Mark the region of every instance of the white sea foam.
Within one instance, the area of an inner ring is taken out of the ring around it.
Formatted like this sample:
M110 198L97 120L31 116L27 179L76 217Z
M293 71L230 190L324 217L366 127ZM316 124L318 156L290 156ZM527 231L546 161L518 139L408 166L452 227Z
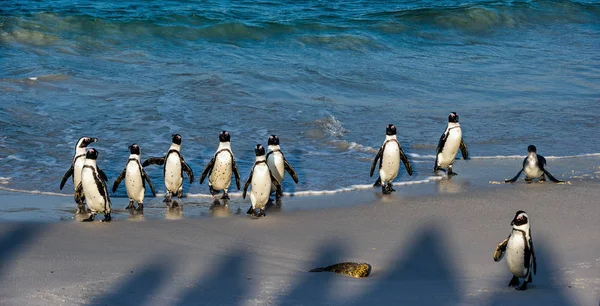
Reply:
M0 187L0 190L4 190L5 191L22 193L31 194L45 195L60 196L71 197L74 195L70 194L58 193L54 192L50 192L35 190L27 190L10 188L4 187Z
M11 178L9 177L0 177L0 185L4 185L8 184Z

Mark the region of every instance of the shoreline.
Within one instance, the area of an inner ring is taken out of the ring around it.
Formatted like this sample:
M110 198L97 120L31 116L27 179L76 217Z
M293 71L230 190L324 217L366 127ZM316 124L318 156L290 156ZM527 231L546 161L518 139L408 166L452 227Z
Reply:
M422 305L454 304L459 305L510 304L516 301L530 305L594 305L600 298L600 211L596 206L600 192L600 184L555 185L556 184L515 184L510 188L491 188L479 191L373 201L350 207L328 207L269 214L260 220L243 217L170 220L148 220L144 222L81 223L75 222L0 222L0 283L0 303L4 305L45 304L59 305L142 304L158 305L225 304L252 305L275 304L297 305L312 304L415 303ZM538 263L538 271L527 291L519 292L506 286L511 276L505 262L494 263L492 257L496 245L510 233L510 220L519 209L529 212ZM363 280L331 273L306 273L309 269L345 261L367 262L373 266L372 274ZM346 192L347 198L358 198Z

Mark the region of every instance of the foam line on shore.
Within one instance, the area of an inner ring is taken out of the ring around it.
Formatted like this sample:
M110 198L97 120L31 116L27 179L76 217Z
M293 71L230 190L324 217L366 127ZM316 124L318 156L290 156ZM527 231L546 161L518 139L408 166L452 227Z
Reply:
M1 190L12 192L24 193L31 194L46 195L71 197L74 195L70 194L67 194L54 192L50 192L35 190L27 190L10 188L4 187L0 187L0 191Z

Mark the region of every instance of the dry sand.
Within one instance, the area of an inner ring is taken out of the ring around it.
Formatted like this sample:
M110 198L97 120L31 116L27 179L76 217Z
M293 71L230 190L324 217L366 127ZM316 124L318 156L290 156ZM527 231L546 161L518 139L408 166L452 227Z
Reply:
M356 206L268 213L266 218L256 220L237 215L226 218L133 221L120 218L109 224L68 222L52 223L0 222L0 305L289 305L344 304L450 305L599 305L600 297L600 184L559 185L547 183L520 183L455 194L441 194L409 198L397 196L385 197ZM522 292L506 287L511 277L505 261L496 264L492 258L495 246L511 232L510 222L518 209L528 211L539 266L528 291ZM307 273L311 269L344 261L368 262L374 267L371 276L364 280L331 273ZM28 197L22 201L44 201L44 196ZM358 193L346 193L346 198L356 198ZM320 201L331 201L331 197L323 196Z

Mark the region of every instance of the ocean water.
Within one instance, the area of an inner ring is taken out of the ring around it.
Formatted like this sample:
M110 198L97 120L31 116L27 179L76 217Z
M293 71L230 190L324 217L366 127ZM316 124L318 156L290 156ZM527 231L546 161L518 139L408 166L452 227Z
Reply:
M598 1L171 1L14 1L3 3L0 13L0 188L13 191L70 194L73 187L69 181L62 192L58 187L64 172L69 168L77 139L82 136L98 137L99 165L108 175L110 185L126 164L129 144L136 143L142 148L142 159L166 153L173 132L183 135L182 153L198 177L218 146L218 132L228 130L232 135L232 146L243 181L247 178L254 160L253 145L266 142L270 133L279 135L283 152L300 177L300 184L284 181L284 190L290 194L330 193L366 187L376 180L368 176L371 162L384 139L386 124L396 124L399 140L412 162L415 173L411 178L403 169L396 182L436 182L431 177L436 145L451 111L459 113L464 139L474 160L503 162L516 172L529 144L535 144L540 154L551 157L549 164L561 159L562 172L553 174L564 179L597 173L600 148L600 6ZM196 182L183 188L187 194L209 203L207 183ZM146 168L159 192L165 192L160 167ZM126 196L123 185L114 197ZM578 168L568 166L576 156ZM454 168L460 174L460 163Z

